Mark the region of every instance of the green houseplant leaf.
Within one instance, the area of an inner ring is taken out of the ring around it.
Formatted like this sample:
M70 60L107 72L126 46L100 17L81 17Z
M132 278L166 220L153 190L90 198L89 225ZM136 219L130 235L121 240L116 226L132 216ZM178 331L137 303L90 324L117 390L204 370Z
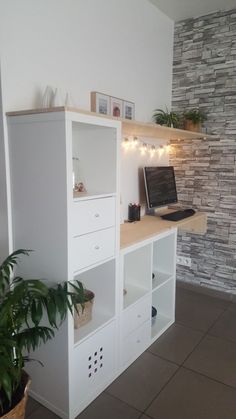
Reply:
M8 256L0 266L0 415L11 409L14 399L14 395L20 384L22 375L22 371L26 362L30 360L30 352L54 337L54 330L60 327L61 324L66 318L68 311L72 314L78 303L83 306L85 299L84 289L82 283L78 281L60 283L49 286L46 281L35 279L25 279L13 275L15 266L18 262L20 256L29 255L30 250L20 249ZM45 314L50 326L43 324L43 314Z
M180 123L180 116L176 112L170 111L166 107L166 111L165 111L161 109L157 109L155 110L153 115L153 119L156 124L163 125L170 127L178 128Z

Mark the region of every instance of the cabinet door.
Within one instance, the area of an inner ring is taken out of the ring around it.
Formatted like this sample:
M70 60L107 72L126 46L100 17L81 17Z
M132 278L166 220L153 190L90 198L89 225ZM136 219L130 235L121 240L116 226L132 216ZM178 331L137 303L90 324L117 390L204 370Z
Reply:
M115 225L115 197L107 197L109 198L96 199L85 201L79 201L73 203L73 236L77 236L111 227Z
M114 256L115 252L115 231L114 227L109 229L103 230L96 232L77 237L73 239L73 271L75 272L79 270L95 264L101 261L103 261Z
M90 402L91 397L95 396L99 389L103 390L103 386L115 375L115 362L116 356L115 333L115 322L112 322L94 335L78 346L73 350L72 371L73 383L71 391L72 401L74 410L78 409L82 403L83 406Z
M151 325L150 320L146 322L143 325L133 332L127 337L122 341L122 350L121 359L122 365L126 365L126 364L130 363L144 351L150 343L151 331Z
M151 295L148 295L148 296L144 298L139 302L125 310L122 314L122 336L125 337L131 332L136 329L149 319L151 319Z

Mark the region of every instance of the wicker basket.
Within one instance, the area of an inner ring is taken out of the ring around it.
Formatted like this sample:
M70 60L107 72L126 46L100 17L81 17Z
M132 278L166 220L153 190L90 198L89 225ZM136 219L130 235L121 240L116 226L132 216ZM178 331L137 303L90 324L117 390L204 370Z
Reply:
M74 328L77 329L82 326L86 324L90 321L92 320L92 310L95 296L93 292L88 290L85 290L85 294L86 298L90 301L86 301L83 305L83 307L81 304L77 304L77 312L75 309L74 316Z
M1 419L24 419L25 417L25 412L28 395L29 388L31 381L28 375L23 370L23 377L22 379L25 384L25 387L24 394L20 402L10 411L3 416L0 416Z

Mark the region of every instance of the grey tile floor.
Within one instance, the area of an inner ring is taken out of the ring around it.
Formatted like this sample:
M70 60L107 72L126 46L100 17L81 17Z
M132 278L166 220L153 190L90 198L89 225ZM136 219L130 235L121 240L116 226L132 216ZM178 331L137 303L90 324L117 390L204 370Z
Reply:
M79 415L77 419L203 419L236 419L236 304L181 288L177 288L176 303L176 323L156 342L141 356L84 411ZM27 408L26 419L54 419L59 418L30 398Z

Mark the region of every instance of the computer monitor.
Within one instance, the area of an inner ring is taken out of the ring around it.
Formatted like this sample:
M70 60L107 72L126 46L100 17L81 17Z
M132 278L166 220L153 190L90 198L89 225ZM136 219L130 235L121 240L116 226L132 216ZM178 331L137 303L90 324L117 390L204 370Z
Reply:
M161 166L159 167L144 167L144 180L146 193L147 205L149 209L165 206L169 204L176 203L178 202L175 179L174 168L171 166Z

